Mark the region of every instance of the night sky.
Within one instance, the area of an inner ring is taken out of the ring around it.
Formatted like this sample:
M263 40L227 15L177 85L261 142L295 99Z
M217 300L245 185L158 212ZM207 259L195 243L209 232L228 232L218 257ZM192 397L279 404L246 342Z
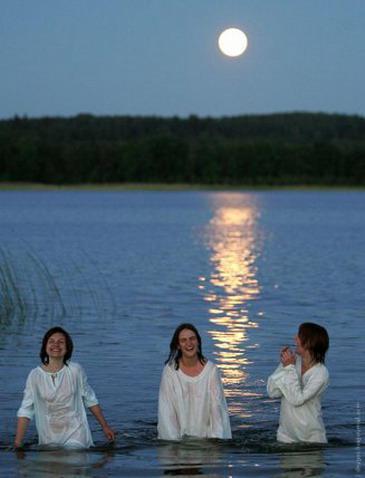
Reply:
M365 0L56 0L0 0L0 118L9 118L16 114L32 117L47 116L72 116L82 112L100 115L153 115L186 117L192 113L201 117L297 111L306 111L365 115ZM247 34L249 44L245 53L237 58L226 57L217 48L217 39L220 32L231 25L240 28Z

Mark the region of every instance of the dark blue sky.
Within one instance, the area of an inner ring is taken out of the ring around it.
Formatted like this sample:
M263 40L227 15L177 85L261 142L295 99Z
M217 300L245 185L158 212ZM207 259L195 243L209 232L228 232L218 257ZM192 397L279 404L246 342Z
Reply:
M186 115L214 116L291 111L320 111L365 115L365 0L56 0L1 0L0 23L0 117L5 118L15 115L42 116L69 116L84 112L100 115ZM242 28L248 36L249 46L244 55L235 59L224 57L217 48L217 37L222 30L230 25Z

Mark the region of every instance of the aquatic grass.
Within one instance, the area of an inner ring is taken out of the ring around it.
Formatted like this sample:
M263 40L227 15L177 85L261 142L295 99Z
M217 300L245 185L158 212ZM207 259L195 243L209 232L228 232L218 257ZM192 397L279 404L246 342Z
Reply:
M26 316L27 306L19 285L19 281L12 262L7 253L0 247L0 323L10 323L13 316L17 316L20 320L24 320Z
M52 318L57 315L61 318L65 317L67 312L60 290L53 276L44 261L41 260L40 257L35 255L34 253L28 252L27 254L31 261L38 270L39 274L39 278L43 281L49 293L47 297L46 304L53 304L53 310L51 314ZM57 306L60 308L60 314L56 310Z
M84 317L94 317L97 321L104 320L106 316L114 317L116 313L116 307L115 298L106 278L95 260L85 251L81 251L83 258L79 256L75 259L69 254L66 259L54 258L52 264L48 264L46 259L35 251L25 240L20 240L23 244L14 251L13 248L0 247L0 326L14 327L41 321L42 325L59 323L63 323L65 319L79 321Z
M45 314L52 320L56 317L61 320L66 314L66 308L63 301L58 287L53 277L45 263L37 256L34 253L26 252L25 257L19 258L19 254L16 256L3 248L0 248L0 324L9 325L13 323L15 319L19 323L23 323L32 319L34 320L39 316ZM43 302L43 310L41 306Z
M74 260L72 261L74 269L77 271L80 276L82 280L81 282L85 287L91 298L92 303L94 307L97 312L98 317L99 316L100 302L97 294L95 294L90 285L89 281L85 278L84 273L81 266L79 266ZM79 303L82 301L78 301Z
M107 292L108 296L108 303L111 306L110 315L115 316L117 309L116 305L115 298L111 290L103 272L101 271L96 262L90 254L86 253L86 251L82 250L83 255L86 257L87 261L92 264L96 271L98 279L101 280L103 287L102 289ZM100 300L98 294L93 294L89 285L87 286L90 288L91 295L96 297L92 298L97 301L98 306L97 309L99 311L98 314L99 315L101 311L103 317L106 309Z

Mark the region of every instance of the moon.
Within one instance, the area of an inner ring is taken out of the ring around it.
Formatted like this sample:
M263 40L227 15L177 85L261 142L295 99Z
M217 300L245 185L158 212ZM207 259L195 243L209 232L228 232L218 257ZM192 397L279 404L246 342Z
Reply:
M248 42L246 34L241 30L237 28L228 28L222 32L219 36L218 41L218 46L222 53L230 57L236 57L242 55L247 48Z

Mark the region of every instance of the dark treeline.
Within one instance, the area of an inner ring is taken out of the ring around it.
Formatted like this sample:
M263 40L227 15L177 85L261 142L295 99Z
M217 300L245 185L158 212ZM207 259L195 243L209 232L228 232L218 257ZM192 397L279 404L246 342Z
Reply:
M47 117L36 119L20 117L0 121L0 182L37 182L52 184L145 182L250 185L293 185L298 184L339 185L365 185L365 118L354 116L302 113L281 114L215 118L199 118L193 115L188 118L132 117L125 116L101 117L83 114L70 118Z

